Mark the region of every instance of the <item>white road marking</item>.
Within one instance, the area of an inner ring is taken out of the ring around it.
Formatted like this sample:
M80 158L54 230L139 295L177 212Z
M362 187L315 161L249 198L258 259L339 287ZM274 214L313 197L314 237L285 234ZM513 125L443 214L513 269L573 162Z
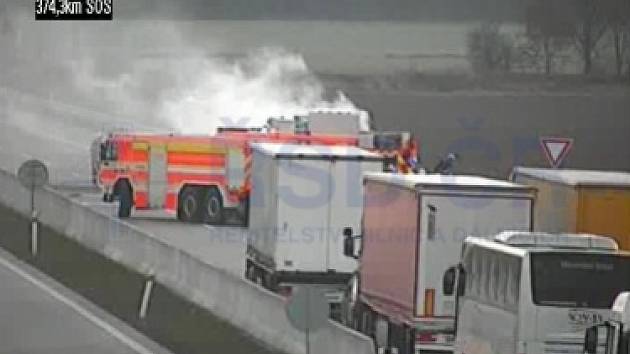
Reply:
M103 320L76 303L66 297L65 296L29 274L4 258L0 257L0 264L7 268L50 295L57 300L74 310L79 314L126 345L139 354L154 354L154 353L138 342L124 334L113 326Z

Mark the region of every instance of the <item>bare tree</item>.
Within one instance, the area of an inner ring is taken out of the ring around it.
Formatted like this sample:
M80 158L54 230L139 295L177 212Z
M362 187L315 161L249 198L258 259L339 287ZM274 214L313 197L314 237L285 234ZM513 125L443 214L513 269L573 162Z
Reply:
M499 24L493 23L484 23L479 27L471 31L468 35L467 42L469 59L475 71L484 73L502 70L507 72L511 70L513 45L508 35L501 33Z
M572 18L567 13L567 9L571 5L565 1L535 0L528 0L527 5L527 36L532 46L540 48L544 62L544 70L546 75L551 75L555 58L559 52L566 47L567 40L572 34Z
M591 74L593 61L597 44L602 39L608 28L606 18L606 10L602 0L573 0L575 6L573 7L575 19L574 22L574 37L576 48L582 57L583 65L583 73L587 75Z
M623 75L623 68L630 41L630 0L600 0L602 3L603 9L608 27L611 33L611 38L615 56L615 65L616 73L619 77Z
M3 36L10 34L12 31L12 27L10 22L9 21L9 17L8 13L7 6L4 2L0 2L0 35Z

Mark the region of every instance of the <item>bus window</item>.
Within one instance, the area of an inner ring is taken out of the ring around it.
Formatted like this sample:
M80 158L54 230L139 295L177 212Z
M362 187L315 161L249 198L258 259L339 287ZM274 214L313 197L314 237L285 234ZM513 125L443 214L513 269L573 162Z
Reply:
M474 272L473 270L474 285L473 294L477 297L481 297L483 289L482 287L483 269L483 260L482 253L478 249L473 258L474 264Z
M503 278L501 269L505 266L504 258L499 255L494 255L493 270L493 276L492 274L493 282L493 301L503 307L505 305L503 288L504 290L505 276Z
M630 277L630 258L616 255L594 254L579 254L553 253L531 254L532 284L532 291L534 304L561 307L610 308L615 298L620 292L630 290L630 285L627 281Z
M474 264L474 257L475 251L474 253L475 248L466 248L463 258L463 266L465 271L467 275L467 279L465 285L465 295L472 295L475 284Z
M518 305L519 299L520 277L520 271L521 267L519 258L511 258L510 256L510 260L508 263L507 275L508 279L507 290L507 305L511 308L515 309Z
M492 303L499 304L499 264L500 260L498 256L492 251L489 255L488 260L490 263L489 271L490 281L490 291L488 295Z
M481 254L478 249L473 249L471 257L472 261L472 265L470 275L470 283L469 281L471 287L470 291L470 295L474 297L479 297L481 294L481 281L482 261Z
M492 253L485 251L484 250L482 279L483 289L482 297L487 301L492 299L492 266L493 262L492 258Z

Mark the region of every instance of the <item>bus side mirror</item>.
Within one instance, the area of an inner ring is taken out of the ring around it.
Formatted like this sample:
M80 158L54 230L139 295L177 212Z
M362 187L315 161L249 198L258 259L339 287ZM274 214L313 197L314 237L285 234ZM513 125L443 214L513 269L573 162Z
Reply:
M456 278L457 274L456 267L452 267L448 268L445 272L443 276L443 294L447 296L449 296L453 295L455 287Z
M598 338L598 326L592 326L586 330L584 344L584 352L590 354L596 354L597 350Z
M353 234L352 229L351 227L347 227L343 229L344 243L343 245L344 249L344 254L345 256L353 258L358 259L358 257L355 253L355 237L351 234Z
M451 296L456 292L458 297L464 295L466 283L466 273L461 264L460 265L449 267L445 272L443 276L443 294L447 296Z

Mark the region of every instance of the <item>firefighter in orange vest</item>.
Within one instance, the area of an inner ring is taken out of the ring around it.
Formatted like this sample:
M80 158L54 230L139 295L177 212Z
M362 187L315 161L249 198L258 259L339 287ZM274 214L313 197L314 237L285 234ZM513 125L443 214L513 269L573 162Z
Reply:
M409 139L397 153L396 156L396 169L398 173L408 174L413 173L417 173L418 157L418 150L417 145L413 136L412 135Z

